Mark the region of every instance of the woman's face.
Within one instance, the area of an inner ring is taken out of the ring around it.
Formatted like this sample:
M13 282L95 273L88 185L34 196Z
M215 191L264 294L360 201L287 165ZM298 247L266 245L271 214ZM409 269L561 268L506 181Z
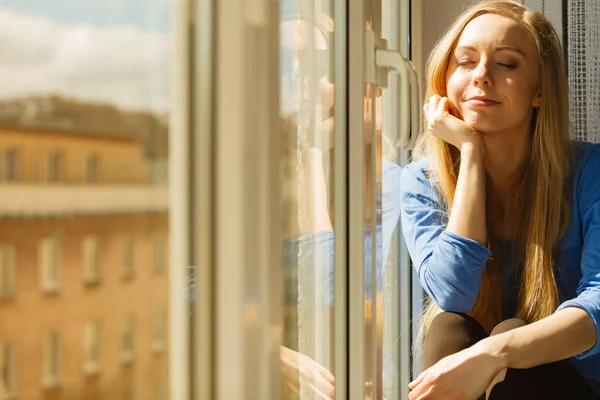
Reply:
M447 96L457 108L465 122L482 133L487 134L510 131L529 132L532 108L539 106L538 65L535 54L535 46L526 29L519 26L514 20L494 14L484 14L474 19L465 27L451 56L447 78Z

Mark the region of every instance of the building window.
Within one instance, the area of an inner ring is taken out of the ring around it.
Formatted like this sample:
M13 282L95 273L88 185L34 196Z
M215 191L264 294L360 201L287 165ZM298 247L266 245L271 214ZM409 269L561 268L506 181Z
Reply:
M84 282L89 285L97 284L100 280L99 255L99 250L98 239L94 236L89 235L84 238L82 244L82 252L84 276Z
M58 332L53 331L44 336L43 351L43 371L42 386L47 389L56 388L60 383L60 338Z
M122 275L123 279L131 278L134 274L134 248L133 239L130 235L126 235L123 237L122 246L123 264Z
M84 329L84 355L85 359L83 368L85 374L89 376L98 374L100 370L100 327L99 322L93 321L85 324Z
M2 162L2 179L5 181L18 181L20 173L20 152L16 149L9 149L4 152L4 156Z
M15 375L16 371L15 358L15 349L12 343L4 342L6 343L0 343L0 366L2 374L0 377L0 399L13 399L16 395L16 382Z
M160 383L156 385L155 390L155 400L166 400L166 386L164 383Z
M46 182L57 182L61 181L62 175L62 159L60 151L52 151L48 153L46 163Z
M95 154L91 154L86 158L85 169L85 179L86 183L97 183L99 180L99 156Z
M153 247L154 255L153 257L154 261L153 263L155 271L159 272L164 270L166 262L165 235L161 232L155 232L153 239Z
M49 293L57 292L59 288L60 280L61 254L60 243L57 237L50 237L42 240L39 244L39 258L40 280L41 288L44 292Z
M132 315L128 315L123 319L122 340L122 345L121 360L123 364L129 364L133 361L134 347L134 318Z
M0 245L0 298L8 298L14 296L15 284L15 271L16 255L15 247L10 245Z
M165 347L166 337L166 313L164 308L160 308L155 311L154 322L154 337L153 348L156 353L159 353L163 351Z

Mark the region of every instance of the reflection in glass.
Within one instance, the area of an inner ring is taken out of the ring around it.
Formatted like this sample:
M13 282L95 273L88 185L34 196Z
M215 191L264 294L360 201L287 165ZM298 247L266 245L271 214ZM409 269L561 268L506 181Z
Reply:
M168 210L168 164L170 3L166 0L84 2L74 8L71 0L56 0L50 8L45 0L5 0L0 7L0 41L5 44L0 61L0 187L3 193L0 203L0 398L10 398L15 393L22 399L166 399L168 395Z
M329 46L334 24L328 1L300 2L286 0L281 2L280 45L280 82L281 94L280 113L282 118L284 139L283 162L284 185L283 189L284 255L285 320L284 346L281 350L285 399L332 398L334 388L333 371L333 222L333 126L334 86L328 74L333 51Z

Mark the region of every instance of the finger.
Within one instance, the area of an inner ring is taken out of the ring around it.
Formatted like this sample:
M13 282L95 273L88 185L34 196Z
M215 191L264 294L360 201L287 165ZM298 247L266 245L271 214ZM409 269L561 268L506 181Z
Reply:
M441 98L438 104L438 108L436 109L436 113L438 116L446 114L449 114L449 110L450 108L449 103L450 103L448 98L446 97L442 97L444 98Z
M423 106L423 114L427 123L427 130L429 130L431 129L429 115L429 103L425 103Z
M450 114L457 118L462 119L461 113L460 112L454 103L453 103L449 100L448 99L449 110Z
M436 398L436 396L434 392L434 387L432 386L430 386L427 391L419 396L420 397L415 397L415 400L435 400ZM442 397L438 397L439 399L444 398ZM408 398L411 400L413 400L409 398L411 397Z
M318 390L318 391L329 397L326 398L333 398L335 393L335 387L330 381L326 380L322 377L319 377L314 380L316 381L310 383Z
M410 393L409 399L411 400L415 399L419 399L419 397L428 391L433 384L433 379L431 378L431 374L429 374L429 370L425 370L414 382L414 385L412 385L412 389Z
M408 387L411 389L412 389L420 383L427 375L429 371L429 369L425 369L427 370L421 372L421 373L416 379L409 383Z
M440 99L440 97L436 95L430 97L428 110L429 112L429 120L432 121L434 117L434 115L437 109Z
M320 373L322 377L330 383L333 384L335 383L335 379L333 374L326 368L321 365L318 365L319 373Z
M423 398L422 396L430 395L432 393L433 387L433 386L431 381L427 379L427 380L422 381L415 387L413 388L409 394L409 400L422 400Z
M324 392L312 384L309 384L309 387L313 393L318 397L315 398L322 400L333 400L334 398L333 396L332 398L333 391L330 391Z

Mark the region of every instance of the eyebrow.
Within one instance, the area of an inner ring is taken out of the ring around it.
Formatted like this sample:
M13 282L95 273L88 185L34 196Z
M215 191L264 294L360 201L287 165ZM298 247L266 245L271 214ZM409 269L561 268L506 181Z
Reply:
M518 53L525 58L525 54L519 49L514 47L503 45L502 46L498 46L494 49L497 51L504 50L508 50L513 51ZM462 50L477 51L476 47L465 45L461 45L463 46L458 46L455 51Z

